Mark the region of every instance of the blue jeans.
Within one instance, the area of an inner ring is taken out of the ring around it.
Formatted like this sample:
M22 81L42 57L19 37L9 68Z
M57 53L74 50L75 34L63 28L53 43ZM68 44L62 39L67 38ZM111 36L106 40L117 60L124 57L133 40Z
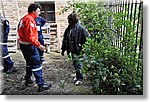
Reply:
M82 63L76 54L72 54L72 58L74 67L76 72L76 79L82 81L83 79L82 70L81 72L82 67Z
M32 45L28 45L20 44L20 48L23 54L26 61L26 67L27 65L26 70L26 74L25 78L27 81L30 77L31 79L32 73L32 71L36 79L36 83L39 85L40 85L44 84L44 80L42 76L42 69L39 53L37 47L36 47Z

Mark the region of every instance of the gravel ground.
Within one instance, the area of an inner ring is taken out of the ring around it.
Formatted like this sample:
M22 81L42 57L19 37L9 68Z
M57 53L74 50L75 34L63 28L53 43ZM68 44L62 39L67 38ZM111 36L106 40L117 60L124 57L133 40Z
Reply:
M5 74L3 73L2 72L4 81L2 86L3 92L0 94L5 95L91 95L92 93L92 86L90 81L85 76L85 79L82 85L78 86L75 85L73 79L73 77L71 76L74 72L74 69L71 62L68 60L66 54L65 56L61 56L60 53L48 53L50 54L45 53L45 59L46 63L44 64L43 65L43 76L46 81L46 82L50 82L52 83L52 87L48 90L43 91L41 92L37 92L37 86L35 83L31 86L29 87L25 87L24 82L25 82L24 78L25 72L25 60L24 60L21 52L19 51L15 52L17 53L10 53L12 59L14 63L14 65L18 71L16 73L10 74ZM33 75L33 80L35 80Z

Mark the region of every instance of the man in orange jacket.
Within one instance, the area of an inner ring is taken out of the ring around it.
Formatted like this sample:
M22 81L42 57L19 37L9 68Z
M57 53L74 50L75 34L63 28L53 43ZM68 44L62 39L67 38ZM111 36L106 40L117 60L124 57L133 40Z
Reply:
M38 40L38 34L35 20L34 19L38 17L40 13L41 6L37 4L33 3L29 5L28 10L28 14L23 17L20 21L18 26L18 30L19 38L20 48L23 54L26 61L26 66L27 64L26 70L25 81L26 79L25 85L28 86L28 85L33 83L32 79L31 81L32 71L36 79L36 83L38 84L38 91L41 91L49 89L51 86L51 84L46 84L42 76L42 64L40 60L40 56L37 48L39 48L42 52L43 50L44 52L45 48L43 45L42 46Z

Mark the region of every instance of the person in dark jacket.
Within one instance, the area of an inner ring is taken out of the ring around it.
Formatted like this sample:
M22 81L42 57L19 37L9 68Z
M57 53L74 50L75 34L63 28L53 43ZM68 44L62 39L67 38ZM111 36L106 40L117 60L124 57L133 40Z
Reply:
M87 28L85 28L79 23L79 19L76 13L72 12L74 13L71 13L68 17L68 22L69 24L65 31L63 38L62 44L62 48L61 48L62 50L61 55L63 56L65 51L67 51L68 56L71 53L73 61L73 64L76 72L76 76L74 80L76 80L76 84L75 82L76 85L82 84L83 80L83 76L81 71L82 65L81 61L78 58L80 54L80 53L82 50L82 46L86 41L86 37L88 37L88 33L86 29Z
M2 24L2 40L1 38L2 44L2 64L4 68L3 72L4 70L4 73L9 74L10 74L17 71L14 67L13 64L14 66L14 64L10 57L8 50L8 45L7 47L8 42L7 44L8 40L8 36L10 29L9 21L4 18L5 17L0 17Z
M35 19L36 23L38 32L38 39L42 46L43 45L44 47L44 38L42 34L42 27L45 25L46 21L43 17L39 16ZM40 56L41 63L43 63L44 59L44 51L42 51L39 49L38 49Z

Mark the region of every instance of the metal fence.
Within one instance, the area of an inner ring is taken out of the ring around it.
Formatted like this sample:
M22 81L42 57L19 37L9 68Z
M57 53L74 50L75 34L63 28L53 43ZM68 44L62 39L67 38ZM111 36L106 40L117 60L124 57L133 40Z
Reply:
M137 69L136 69L137 71L142 70L143 66L143 1L141 0L114 0L116 1L111 1L104 5L106 8L112 12L113 12L113 16L109 17L108 22L109 27L112 31L114 36L113 43L114 46L119 47L121 51L121 55L127 55L127 53L129 58L130 57L132 56L135 60L128 61L127 63L131 63L135 65ZM120 18L119 18L112 17L115 15L119 15ZM113 25L115 24L118 23L116 28L113 28ZM133 51L134 55L131 55L131 51L132 53ZM115 18L115 22L114 23L114 18ZM128 54L129 52L130 54ZM119 22L116 22L117 21ZM139 60L136 60L137 59Z

